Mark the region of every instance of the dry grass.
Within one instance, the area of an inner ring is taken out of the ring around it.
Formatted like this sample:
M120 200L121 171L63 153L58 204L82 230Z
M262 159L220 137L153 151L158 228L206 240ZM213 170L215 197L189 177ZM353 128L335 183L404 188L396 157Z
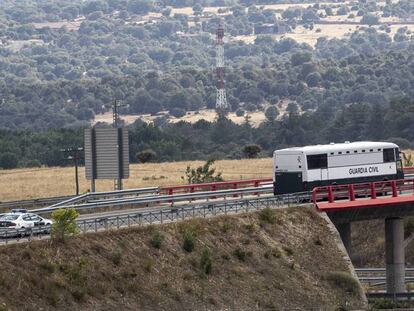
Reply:
M191 123L195 123L200 120L205 120L211 122L215 121L217 118L217 112L213 109L203 109L198 111L189 111L184 117L176 118L171 116L168 118L170 123L176 123L180 121L185 121ZM132 123L138 119L148 123L152 123L157 116L152 116L148 114L144 114L142 115L122 115L121 118L128 124ZM253 127L258 127L266 118L263 111L258 111L249 113L248 114L250 117L250 121ZM112 122L112 112L108 112L104 114L96 115L94 121L91 123L103 122L111 124ZM245 121L244 117L239 117L234 113L229 113L228 118L237 124L243 124Z
M65 168L40 168L30 169L0 170L0 201L6 201L74 194L74 167L67 167ZM136 164L130 165L130 178L125 181L125 188L133 188L185 184L186 182L181 179L187 166L196 167L202 165L204 161L183 161L181 162L159 163ZM217 171L221 171L225 180L233 180L271 177L272 166L270 157L262 159L226 160L217 161L215 164ZM80 191L85 192L90 188L90 184L85 178L84 167L79 170L80 182ZM97 191L113 190L113 181L97 181Z
M181 8L172 8L171 13L172 17L175 13L176 14L193 15L194 13L192 7L185 7ZM203 10L203 12L208 13L217 14L220 9L227 9L227 7L204 7Z
M343 288L331 285L325 276L332 271L349 271L324 221L313 211L301 208L274 212L279 222L262 224L257 213L214 218L206 220L195 220L174 224L136 228L105 233L84 235L70 239L66 245L52 245L47 241L33 242L27 245L12 245L0 248L0 259L2 266L0 273L0 306L3 302L10 310L214 310L308 310L310 305L313 309L336 310L344 300L345 292ZM193 231L195 238L194 250L190 253L183 250L183 235L189 230ZM348 296L349 308L358 309L362 307L357 295ZM206 276L202 259L206 249L211 261L211 270ZM151 242L156 231L163 235L164 241L159 248L153 246ZM318 245L313 242L320 241Z
M361 27L365 27L367 25L343 24L315 24L314 30L309 30L301 26L296 27L292 32L280 35L273 35L274 38L278 40L285 38L289 38L293 39L298 42L303 43L307 43L312 46L315 46L318 38L327 37L328 39L337 38L341 39L348 36L354 32ZM390 25L391 31L389 35L392 37L396 33L399 28L407 27L409 30L414 31L414 25L410 24L400 24L396 25ZM237 41L242 41L249 44L253 43L257 36L255 35L248 35L244 36L237 36L232 38L232 40ZM330 18L334 20L338 18L337 16ZM378 29L379 25L372 27ZM317 32L318 28L320 31Z

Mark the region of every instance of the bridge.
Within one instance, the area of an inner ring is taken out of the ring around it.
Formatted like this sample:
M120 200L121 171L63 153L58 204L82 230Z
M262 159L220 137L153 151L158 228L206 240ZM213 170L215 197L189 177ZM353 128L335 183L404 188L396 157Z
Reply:
M312 199L315 206L318 210L327 214L336 226L340 234L344 244L349 254L352 254L351 231L351 223L355 221L360 221L376 219L385 219L385 225L386 273L386 288L388 294L398 294L406 292L405 283L405 247L409 242L404 240L404 228L403 217L414 215L414 179L405 179L403 180L397 180L356 184L327 186L315 188L312 192Z

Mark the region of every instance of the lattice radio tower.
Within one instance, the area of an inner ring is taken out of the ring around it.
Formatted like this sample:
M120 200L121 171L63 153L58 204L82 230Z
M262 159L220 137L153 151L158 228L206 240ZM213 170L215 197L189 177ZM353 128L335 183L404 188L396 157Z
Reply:
M223 19L220 19L219 25L216 34L216 71L217 81L216 110L220 116L220 114L225 115L229 110L229 108L226 97L225 82L224 54L224 24Z

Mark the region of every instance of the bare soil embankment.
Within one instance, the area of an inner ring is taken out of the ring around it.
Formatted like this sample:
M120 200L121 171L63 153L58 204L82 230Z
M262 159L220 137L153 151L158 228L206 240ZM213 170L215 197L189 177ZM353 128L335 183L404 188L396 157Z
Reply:
M22 245L12 245L0 248L0 300L5 310L226 310L334 310L347 300L353 308L361 307L359 284L350 276L350 272L324 220L311 209L291 209L261 212L188 221L180 223L129 229L95 234L82 235L72 238L64 245L54 245L49 241L38 241Z

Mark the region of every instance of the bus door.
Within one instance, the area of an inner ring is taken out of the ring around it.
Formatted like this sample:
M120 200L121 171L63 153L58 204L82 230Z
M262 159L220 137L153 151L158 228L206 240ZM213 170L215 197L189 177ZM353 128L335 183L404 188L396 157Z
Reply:
M323 181L328 180L328 167L327 154L315 154L311 155L307 155L307 164L308 170L316 170L316 169L320 170L320 181Z

